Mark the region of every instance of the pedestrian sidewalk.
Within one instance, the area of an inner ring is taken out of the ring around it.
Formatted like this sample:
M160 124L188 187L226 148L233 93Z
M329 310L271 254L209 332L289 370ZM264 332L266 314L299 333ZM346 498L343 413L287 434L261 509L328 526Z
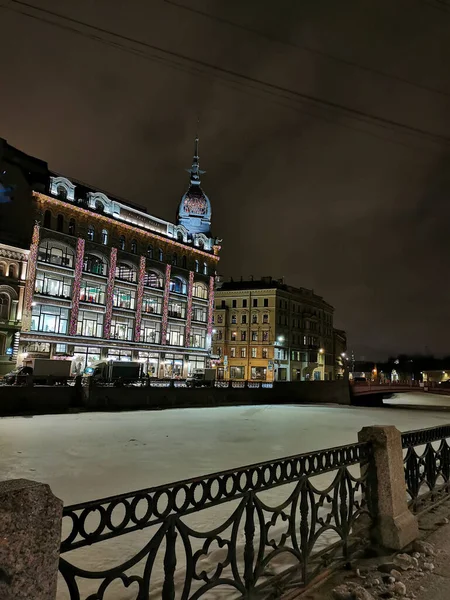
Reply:
M445 502L420 518L420 539L403 551L393 555L365 558L352 562L351 570L336 571L327 581L310 589L295 592L294 590L282 596L282 600L377 600L381 599L404 600L450 600L450 498Z

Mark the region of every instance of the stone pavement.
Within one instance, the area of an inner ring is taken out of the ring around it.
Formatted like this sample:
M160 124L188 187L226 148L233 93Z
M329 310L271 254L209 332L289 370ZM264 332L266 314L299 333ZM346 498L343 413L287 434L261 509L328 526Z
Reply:
M350 570L344 570L334 573L328 580L314 588L302 592L293 590L282 596L282 600L381 600L385 599L400 600L450 600L450 499L423 516L420 521L420 539L402 552L388 556L373 556L369 558L363 558L352 563Z

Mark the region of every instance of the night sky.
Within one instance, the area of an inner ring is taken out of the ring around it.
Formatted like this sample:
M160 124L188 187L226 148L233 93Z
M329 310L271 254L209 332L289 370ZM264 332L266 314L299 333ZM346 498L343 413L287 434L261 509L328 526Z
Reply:
M404 351L450 353L450 278L448 274L450 218L450 9L422 0L337 1L333 0L173 0L240 25L241 29L159 0L29 0L39 6L229 70L437 134L439 139L358 118L354 119L341 110L327 109L263 86L228 77L189 61L167 62L168 56L38 12L9 1L7 5L88 33L88 37L0 8L1 38L0 137L28 153L48 161L50 168L142 205L157 216L174 220L179 199L187 188L194 138L199 117L200 164L207 172L201 181L213 207L213 233L224 240L219 272L226 277L273 275L293 285L311 287L335 307L335 325L347 329L350 348L366 358ZM323 54L363 65L363 69L348 65Z

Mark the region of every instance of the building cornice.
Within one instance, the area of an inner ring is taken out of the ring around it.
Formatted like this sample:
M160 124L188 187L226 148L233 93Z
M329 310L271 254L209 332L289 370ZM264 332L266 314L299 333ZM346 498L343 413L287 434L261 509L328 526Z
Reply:
M33 195L39 202L56 206L69 210L89 218L116 226L120 229L132 232L163 243L170 244L181 249L185 252L191 252L191 254L216 261L220 260L218 254L221 247L217 245L213 246L213 253L203 251L194 246L181 243L168 236L159 235L146 229L128 224L119 219L116 219L109 216L93 212L76 205L62 201L58 199L49 196L40 192L33 191Z

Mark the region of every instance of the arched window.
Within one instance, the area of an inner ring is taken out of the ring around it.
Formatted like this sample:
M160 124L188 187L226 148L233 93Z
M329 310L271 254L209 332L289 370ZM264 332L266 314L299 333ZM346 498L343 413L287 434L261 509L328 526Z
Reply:
M204 241L202 239L198 239L198 247L199 249L203 249L204 247Z
M200 282L194 282L193 289L193 296L197 298L206 299L207 299L208 295L208 291L207 287L204 283Z
M121 250L125 250L125 237L122 235L119 240L119 249Z
M178 277L174 277L170 282L170 291L173 292L181 294L187 294L187 286L186 282L182 279Z
M0 293L0 319L8 320L9 316L9 305L10 299L7 293Z
M68 233L71 235L75 235L76 228L76 224L74 218L70 219L68 229Z
M203 265L203 274L207 275L208 273L208 267L206 262L204 262Z
M64 218L62 214L58 214L57 219L57 231L62 232L63 232L64 228Z
M134 238L131 242L131 253L136 254L137 254L137 242Z
M183 242L183 236L182 232L178 231L177 236L177 241L182 242Z
M66 200L67 198L67 189L63 186L61 185L57 187L57 195L59 199Z
M162 262L163 260L163 252L161 248L159 248L158 251L158 260Z
M198 274L199 270L199 262L197 259L195 262L195 272L197 272Z
M96 212L100 213L100 214L104 213L104 209L105 209L104 205L101 201L97 200L96 200L95 204L95 208Z
M182 268L186 269L187 267L187 259L186 255L183 255L182 258Z
M178 257L176 253L174 253L172 259L172 265L177 266L178 262Z
M154 271L147 271L147 272L144 279L144 285L150 287L162 289L163 287L163 279L161 275Z
M86 254L84 258L83 266L83 270L86 272L106 276L107 274L107 266L105 261L101 258L91 254Z
M153 247L152 245L148 245L147 252L147 258L152 259L153 259Z
M105 229L103 229L102 232L102 243L103 245L107 245L108 243L108 231Z
M124 263L119 263L116 268L115 277L122 280L132 282L136 282L136 270L128 264Z
M13 278L16 277L16 270L14 265L10 265L9 267L8 276Z
M51 228L51 219L52 217L51 212L50 210L46 210L44 214L43 226L46 228Z
M91 224L89 227L88 225L87 235L87 239L90 241L94 241L95 235L95 230L93 226Z

